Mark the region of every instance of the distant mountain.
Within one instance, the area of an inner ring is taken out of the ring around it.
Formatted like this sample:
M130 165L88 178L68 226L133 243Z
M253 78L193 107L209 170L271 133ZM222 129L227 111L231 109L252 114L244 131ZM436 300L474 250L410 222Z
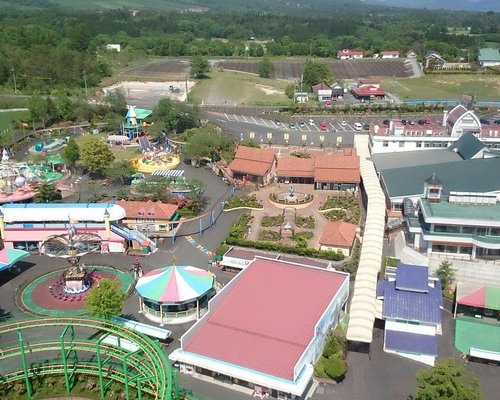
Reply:
M402 0L361 0L368 4L392 6L398 7L413 8L443 9L456 10L483 11L493 11L500 12L500 0Z

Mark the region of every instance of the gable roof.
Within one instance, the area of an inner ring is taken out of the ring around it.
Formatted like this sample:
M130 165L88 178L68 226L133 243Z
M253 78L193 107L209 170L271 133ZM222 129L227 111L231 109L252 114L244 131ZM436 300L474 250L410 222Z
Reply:
M476 155L482 150L486 148L486 145L478 139L470 132L466 132L455 142L447 148L449 151L453 151L459 154L462 159L471 159Z
M355 224L347 223L343 221L331 221L326 224L322 232L319 242L320 244L329 245L337 247L349 247L349 248L353 245L356 235L356 231L357 227Z
M423 194L424 181L435 172L443 183L444 190L448 193L451 191L466 192L482 192L487 193L500 190L500 174L490 172L500 170L500 158L494 158L483 158L464 160L457 162L438 163L422 165L417 168L413 167L406 167L382 170L380 173L388 193L390 197L409 197Z
M322 82L317 84L316 84L311 87L314 93L317 94L319 90L331 90L331 89L330 85L325 84L327 83Z
M313 158L286 157L278 159L276 171L278 176L283 177L313 177L314 175L315 163Z
M468 112L467 108L460 104L453 108L448 114L446 118L446 123L453 126L460 117L461 117Z
M395 55L395 54L399 55L401 53L397 50L383 50L382 52L381 50L381 54L386 55Z
M156 219L163 219L167 220L171 219L179 207L174 204L170 204L157 201L136 201L120 200L115 202L124 209L126 214L126 218Z
M266 259L256 259L219 293L216 302L211 302L210 311L192 328L181 338L182 350L222 362L295 382L300 371L295 371L304 353L315 336L317 325L327 308L338 294L340 289L348 280L348 275L328 270Z
M314 180L318 182L360 183L359 158L354 151L352 155L348 155L345 151L344 154L336 154L330 155L320 154L316 154L314 158L315 165L314 174Z
M258 176L264 176L272 167L276 159L275 153L273 149L265 149L249 147L240 145L238 146L234 160L229 164L229 168L231 171Z
M358 55L363 55L363 51L354 50L348 49L341 49L337 52L337 56L341 56L343 55L347 56Z
M498 49L494 48L482 48L480 49L479 50L479 54L478 59L480 62L489 61L495 61L500 62L500 53Z
M397 290L403 290L415 292L426 293L429 291L428 276L428 268L424 266L414 265L400 263L397 265L395 285Z

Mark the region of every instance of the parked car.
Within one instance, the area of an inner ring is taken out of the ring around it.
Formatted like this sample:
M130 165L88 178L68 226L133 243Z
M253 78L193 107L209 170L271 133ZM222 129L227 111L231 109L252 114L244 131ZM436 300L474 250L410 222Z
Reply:
M424 125L425 123L426 122L422 119L418 120L418 122L419 125Z
M322 131L326 131L327 129L327 123L326 121L322 121L320 125L320 130Z
M390 120L387 119L383 121L383 125L389 126L388 125L390 124Z
M405 125L407 124L407 121L404 119L402 119L401 122L404 126Z
M281 125L281 121L279 119L275 119L276 126L277 125Z
M305 124L302 120L301 122L300 120L299 125L301 128L305 127Z
M341 125L344 126L348 125L347 124L347 122L345 121L341 121Z
M424 124L432 124L432 120L429 118L424 118Z
M288 128L293 130L297 129L296 128L295 124L291 122L291 123L288 124Z
M499 120L495 120L494 123L495 124L500 124L500 118Z
M361 123L357 122L356 122L353 124L354 130L359 131L361 131L363 126L362 125Z
M489 125L490 124L489 120L482 118L480 118L480 123L485 125Z
M370 129L370 125L365 123L363 126L364 131L365 130L369 130Z
M314 126L315 125L315 121L313 119L309 119L309 125Z
M416 125L416 122L412 120L409 120L408 123L410 125Z

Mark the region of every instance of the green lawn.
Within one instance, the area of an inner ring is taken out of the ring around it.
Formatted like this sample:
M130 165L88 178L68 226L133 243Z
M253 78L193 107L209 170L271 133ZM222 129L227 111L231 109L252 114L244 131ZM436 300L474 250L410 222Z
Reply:
M227 105L231 106L240 105L286 105L291 102L284 93L286 87L288 83L284 81L265 79L250 74L227 71L222 71L215 70L210 73L210 78L198 81L191 93L193 100L200 104L204 104Z
M397 79L387 78L382 81L382 86L385 90L398 96L401 100L412 99L458 99L463 93L476 95L476 98L482 100L498 100L498 94L500 91L500 76L488 75L428 75L421 78L414 79L410 78Z
M29 119L29 112L27 111L11 111L7 112L0 112L0 131L2 131L10 127L12 121L21 121Z

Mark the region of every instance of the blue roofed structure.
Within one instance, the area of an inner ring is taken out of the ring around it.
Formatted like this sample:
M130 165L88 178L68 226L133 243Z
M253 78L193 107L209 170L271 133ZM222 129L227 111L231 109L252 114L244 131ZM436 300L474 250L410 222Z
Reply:
M404 264L400 263L397 267L395 277L379 281L377 285L377 298L382 301L382 318L385 322L384 351L397 354L429 365L433 365L438 354L436 334L441 334L441 311L443 304L440 280L428 276L428 268L424 266Z
M404 290L414 292L426 293L429 291L428 278L428 268L424 266L410 265L402 263L398 265L396 273L396 289L400 290Z
M406 332L394 331L385 331L384 345L385 349L409 353L420 354L437 357L438 355L438 341L436 336L430 335L425 335Z

